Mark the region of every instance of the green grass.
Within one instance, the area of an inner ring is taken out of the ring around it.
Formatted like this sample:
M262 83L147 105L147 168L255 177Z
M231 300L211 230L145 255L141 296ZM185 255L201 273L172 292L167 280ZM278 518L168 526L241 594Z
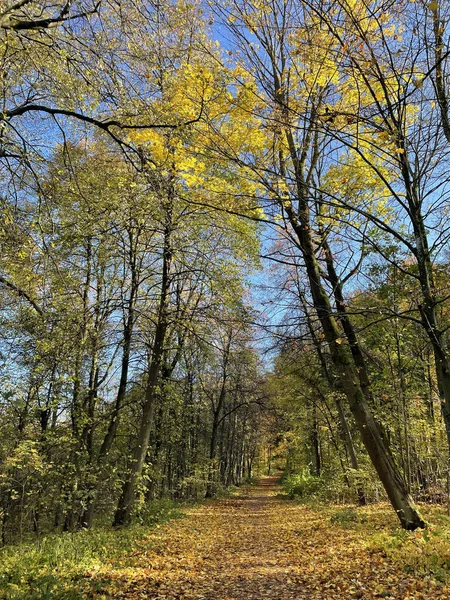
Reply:
M444 583L450 583L450 518L444 513L445 507L441 506L420 506L428 525L426 529L411 532L403 530L396 526L388 530L381 530L369 537L367 545L369 551L378 552L401 565L406 572L425 577L431 576L438 581Z
M170 519L183 516L179 506L168 500L162 500L148 504L141 516L141 522L128 527L114 530L110 525L72 533L51 534L32 542L8 546L0 550L0 599L5 600L80 600L88 598L102 598L102 592L111 586L112 582L100 575L106 564L113 571L115 567L122 569L126 566L137 543L145 537L149 529ZM91 577L97 572L99 576Z
M450 518L445 512L447 507L440 505L429 505L421 504L420 509L427 523L427 528L414 531L406 531L402 529L392 509L388 503L379 503L362 507L350 506L316 505L316 507L332 525L341 527L347 530L351 530L363 540L367 551L374 554L379 554L387 558L406 572L418 577L429 578L445 584L450 584Z

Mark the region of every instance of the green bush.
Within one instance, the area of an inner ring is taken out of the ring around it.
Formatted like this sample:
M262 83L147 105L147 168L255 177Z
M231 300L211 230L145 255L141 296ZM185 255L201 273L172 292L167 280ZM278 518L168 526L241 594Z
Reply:
M283 487L288 496L292 498L296 497L301 498L315 497L319 495L324 485L323 478L312 475L307 469L303 469L300 473L288 475L282 482Z
M383 532L374 535L367 545L370 551L379 553L402 566L406 572L425 577L431 576L438 581L448 583L450 579L450 528L434 525L430 525L428 529L411 532L397 529L391 533Z
M163 498L149 502L143 502L142 504L138 504L133 515L135 523L136 522L146 526L151 526L155 524L164 522L168 519L178 516L180 504L167 497L163 497Z

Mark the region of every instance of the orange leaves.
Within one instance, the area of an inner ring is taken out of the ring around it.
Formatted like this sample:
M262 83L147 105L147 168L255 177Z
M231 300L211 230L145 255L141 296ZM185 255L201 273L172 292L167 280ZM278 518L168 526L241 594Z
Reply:
M190 510L188 517L168 523L136 544L122 568L118 564L105 565L116 585L108 598L167 600L376 600L382 598L390 600L448 600L448 589L429 576L425 582L423 576L407 574L399 561L388 558L370 543L376 530L379 536L391 536L395 518L384 504L350 509L358 514L358 519L349 523L335 519L337 507L320 507L316 509L277 497L280 488L274 484L274 478L265 478L264 484L246 490L239 496L212 502ZM409 535L416 545L422 543L416 532ZM105 577L104 571L91 577Z

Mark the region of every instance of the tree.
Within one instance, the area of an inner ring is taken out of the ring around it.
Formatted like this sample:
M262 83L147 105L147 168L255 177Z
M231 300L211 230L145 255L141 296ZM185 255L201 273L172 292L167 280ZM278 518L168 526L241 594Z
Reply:
M346 397L359 429L363 442L403 526L408 529L422 527L424 523L413 503L406 486L370 407L371 401L370 385L354 329L346 314L345 306L339 306L338 315L334 315L329 297L323 283L322 270L316 250L315 230L318 213L314 212L318 198L314 192L316 176L320 176L324 140L321 134L320 116L323 111L329 82L332 82L336 67L327 57L328 45L333 42L327 37L319 43L320 23L310 22L315 29L308 28L308 18L301 22L291 20L299 16L290 3L284 4L272 15L265 8L231 3L226 14L227 25L240 45L247 62L245 67L252 69L259 84L259 93L264 95L266 109L261 108L261 115L276 124L273 140L273 161L264 163L258 174L271 196L271 201L266 203L266 210L272 211L274 205L280 210L285 229L301 253L309 283L312 301L328 345L335 374ZM293 44L288 29L297 23L297 31L303 32L304 56L298 42ZM255 36L258 41L258 48L251 42L249 35ZM332 265L332 255L328 253L328 270ZM315 61L311 60L313 46Z

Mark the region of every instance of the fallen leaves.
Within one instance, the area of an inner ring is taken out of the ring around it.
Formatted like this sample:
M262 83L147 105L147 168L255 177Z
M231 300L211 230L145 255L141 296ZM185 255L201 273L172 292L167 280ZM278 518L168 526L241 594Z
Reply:
M142 598L160 600L373 600L381 598L393 600L448 600L449 589L435 580L405 573L401 564L368 547L367 541L373 529L389 531L395 524L386 506L365 508L364 520L349 528L333 522L331 508L316 509L277 497L279 489L270 477L244 495L211 502L190 510L186 518L169 523L139 542L121 571L116 564L106 565L102 577L109 574L112 587L109 598L136 600Z

